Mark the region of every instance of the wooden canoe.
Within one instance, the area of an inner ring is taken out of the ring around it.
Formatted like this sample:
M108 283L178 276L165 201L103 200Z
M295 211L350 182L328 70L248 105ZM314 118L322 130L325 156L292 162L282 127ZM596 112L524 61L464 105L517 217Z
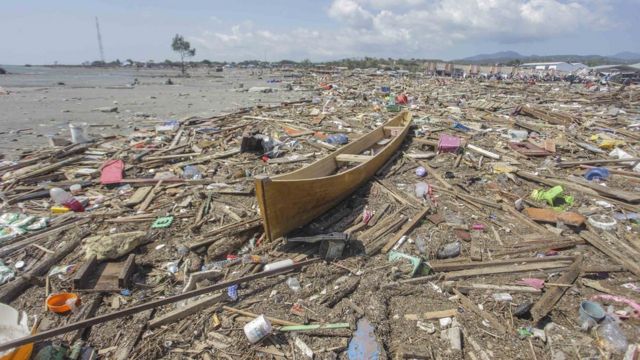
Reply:
M411 123L411 112L403 111L378 128L319 160L307 166L289 173L270 177L256 177L255 183L257 202L258 202L266 236L270 240L274 240L298 228L307 224L339 203L371 178L399 148L407 134ZM344 172L338 172L340 162L358 163ZM360 155L368 150L374 150L374 156Z

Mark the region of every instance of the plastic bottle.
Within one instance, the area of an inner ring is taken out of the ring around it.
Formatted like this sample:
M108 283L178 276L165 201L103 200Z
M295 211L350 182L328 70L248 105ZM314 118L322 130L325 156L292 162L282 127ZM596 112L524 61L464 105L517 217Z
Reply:
M602 342L604 347L610 351L618 353L624 353L628 345L628 342L626 337L616 322L611 318L607 316L605 319L597 329L598 337Z
M286 282L286 283L291 290L295 292L296 292L300 291L301 287L300 283L297 278L293 277L289 277Z
M294 261L290 259L287 259L283 260L271 263L264 266L264 272L278 269L290 266L294 264Z
M266 336L270 334L273 330L272 326L270 322L264 315L261 315L246 324L243 329L246 336L250 343L256 343Z
M70 209L75 212L84 212L84 207L73 195L66 191L60 188L55 187L50 190L50 196L52 200L56 203L64 206Z

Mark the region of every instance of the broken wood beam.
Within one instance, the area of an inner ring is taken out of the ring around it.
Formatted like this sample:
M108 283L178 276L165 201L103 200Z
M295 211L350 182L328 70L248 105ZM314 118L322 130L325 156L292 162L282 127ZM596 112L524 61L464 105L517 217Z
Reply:
M601 239L596 234L592 232L582 231L579 235L584 239L591 245L611 258L621 265L628 271L632 273L637 276L640 276L640 265L635 261L627 256L627 254L623 254Z
M428 262L430 268L435 272L443 272L478 268L482 268L500 265L525 264L550 262L559 261L572 261L576 258L572 256L554 256L552 257L534 257L518 258L477 262L464 262L438 261Z
M531 309L531 313L534 321L536 323L550 312L566 291L568 287L561 286L557 286L547 290L546 290L542 297L537 301ZM555 281L562 284L573 284L580 274L583 261L583 256L580 254L566 272L559 278Z
M632 164L627 164L630 166L635 162L640 161L640 158L636 158L616 159L607 159L591 160L573 161L561 162L556 164L557 167L568 167L584 165L601 164L624 163L629 162Z
M563 268L571 264L567 261L552 261L554 262L540 263L536 263L521 265L509 265L493 266L485 268L479 268L466 270L454 271L450 272L445 275L445 280L452 280L480 276L498 274L502 274L526 272L539 270Z
M458 289L453 288L452 290L457 297L461 304L466 310L471 311L475 313L490 323L492 327L502 333L506 333L507 332L505 328L499 320L493 315L484 310L481 309L475 304L467 297L457 290Z
M427 214L430 210L430 207L426 207L421 210L408 222L403 226L401 230L396 233L386 244L382 249L382 253L387 253L398 241L402 237L409 233Z
M213 305L224 301L228 297L224 294L218 294L209 296L188 304L183 307L179 307L176 309L160 316L154 318L148 322L148 327L152 329L162 325L175 322L183 318L205 309L209 308Z

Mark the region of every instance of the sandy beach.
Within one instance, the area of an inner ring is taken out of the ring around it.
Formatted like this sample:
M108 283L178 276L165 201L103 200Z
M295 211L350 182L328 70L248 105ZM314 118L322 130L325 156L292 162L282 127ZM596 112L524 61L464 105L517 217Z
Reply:
M186 116L210 116L258 104L270 104L294 100L311 96L305 91L286 91L286 85L291 81L281 73L268 70L226 69L222 72L216 72L212 69L193 69L189 71L190 77L181 77L178 69L158 69L2 66L10 73L0 76L0 87L10 94L0 96L0 151L8 158L16 157L18 152L50 145L47 136L69 137L69 123L85 122L91 125L89 132L95 134L125 134L135 127L153 126L159 121L182 118ZM271 87L275 91L267 93L246 91L252 87ZM103 112L96 109L115 107L117 111ZM164 85L169 78L175 85ZM282 82L267 82L275 79Z

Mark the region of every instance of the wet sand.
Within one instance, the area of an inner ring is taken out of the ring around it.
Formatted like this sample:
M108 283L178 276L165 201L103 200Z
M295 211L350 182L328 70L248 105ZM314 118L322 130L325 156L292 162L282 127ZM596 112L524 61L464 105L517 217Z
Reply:
M189 70L191 77L180 77L179 69L138 69L123 68L113 69L84 68L4 67L12 74L0 75L0 87L9 91L9 95L0 95L0 152L8 159L13 158L21 151L50 145L47 136L51 135L69 137L69 123L85 122L91 125L89 132L98 135L130 132L136 127L152 126L159 121L182 118L188 116L211 116L258 104L271 104L311 97L308 91L287 91L285 86L291 79L278 72L241 69L226 69L222 72L208 71L204 69ZM276 91L269 93L241 91L250 87L271 87ZM117 112L103 112L95 110L104 107L118 107ZM269 79L284 80L279 83L267 83ZM164 85L169 77L175 85ZM134 79L138 79L138 85L132 86Z

